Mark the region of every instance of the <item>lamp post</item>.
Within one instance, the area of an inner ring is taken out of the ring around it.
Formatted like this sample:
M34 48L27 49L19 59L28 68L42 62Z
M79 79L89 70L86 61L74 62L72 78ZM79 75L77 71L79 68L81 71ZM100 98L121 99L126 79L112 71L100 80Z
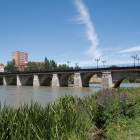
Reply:
M131 54L132 59L133 57L134 59L134 68L135 66L135 60L137 57L137 55L132 56Z
M98 67L98 61L101 59L99 58L100 59L95 59L96 62L97 60L97 69Z
M138 61L138 65L139 67L139 62L140 58L136 58Z
M71 61L67 61L68 65L69 68L69 63L71 63Z
M103 62L102 60L103 66L105 68L104 64L106 61L105 59Z
M73 63L76 65L76 70L78 66L78 63Z

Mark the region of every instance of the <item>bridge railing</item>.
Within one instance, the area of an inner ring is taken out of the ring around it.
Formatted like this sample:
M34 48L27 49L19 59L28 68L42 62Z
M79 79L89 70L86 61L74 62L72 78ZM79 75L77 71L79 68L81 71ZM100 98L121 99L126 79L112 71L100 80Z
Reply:
M96 66L92 66L76 67L69 67L61 69L57 68L56 69L42 70L27 71L23 71L9 72L0 72L0 75L9 74L19 74L34 73L38 73L53 72L61 72L65 71L63 72L69 71L67 72L72 71L78 70L77 71L91 70L95 70L99 69L102 70L106 69L104 70L113 69L124 69L122 68L127 69L132 68L136 69L136 68L140 69L140 66L134 66L134 64L119 64L117 65L108 65L102 66L104 65L99 65L98 67Z

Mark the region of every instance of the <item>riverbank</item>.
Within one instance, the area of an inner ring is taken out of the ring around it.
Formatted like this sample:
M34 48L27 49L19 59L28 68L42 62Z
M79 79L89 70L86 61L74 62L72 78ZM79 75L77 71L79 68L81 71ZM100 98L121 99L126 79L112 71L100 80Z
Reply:
M0 110L0 135L1 139L43 139L43 138L52 140L55 139L72 139L76 140L80 139L85 140L97 138L100 139L140 139L139 132L140 134L140 125L139 127L140 119L140 88L133 89L121 89L105 90L98 92L93 95L82 98L75 97L69 96L62 97L57 100L53 103L48 104L43 108L39 103L35 103L31 102L31 107L26 104L21 106L17 109L14 109L11 107L4 106L4 108Z

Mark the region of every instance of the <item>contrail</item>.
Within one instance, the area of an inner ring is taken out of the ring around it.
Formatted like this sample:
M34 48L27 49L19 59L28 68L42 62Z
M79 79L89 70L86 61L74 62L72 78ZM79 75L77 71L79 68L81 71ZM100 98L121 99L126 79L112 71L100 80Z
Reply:
M93 57L96 58L100 57L101 56L101 52L100 50L96 48L99 42L99 39L98 39L96 34L94 30L94 27L91 21L89 12L88 11L82 0L74 0L74 2L77 8L77 10L79 13L80 14L76 20L79 24L85 24L86 26L86 32L87 38L91 41L91 45L92 44L90 48L87 52L87 53L92 54Z

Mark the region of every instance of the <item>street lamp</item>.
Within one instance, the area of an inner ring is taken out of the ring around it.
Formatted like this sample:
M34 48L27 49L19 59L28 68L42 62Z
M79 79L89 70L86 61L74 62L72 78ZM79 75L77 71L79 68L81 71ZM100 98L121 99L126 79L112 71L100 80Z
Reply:
M78 63L74 63L76 66L76 70L78 67Z
M98 67L98 61L101 59L99 58L100 59L95 59L96 62L97 60L97 69Z
M69 68L69 63L71 63L71 61L67 61L68 65Z
M140 58L136 58L137 61L138 59L138 65L139 67L139 62Z
M104 64L106 61L105 59L103 62L102 60L103 66L105 68Z
M137 55L132 56L131 54L132 59L133 57L134 59L134 68L135 66L135 60L137 57Z

